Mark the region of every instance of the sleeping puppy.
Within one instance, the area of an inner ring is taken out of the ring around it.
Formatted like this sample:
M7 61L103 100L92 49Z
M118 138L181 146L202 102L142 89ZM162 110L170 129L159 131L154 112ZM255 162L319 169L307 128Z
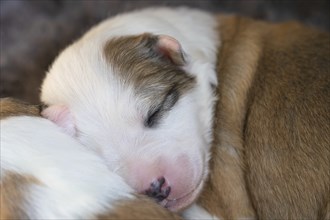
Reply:
M217 68L219 85L217 89L218 98L214 118L214 139L212 153L210 180L200 200L211 212L233 219L243 216L252 216L253 210L259 219L330 219L330 102L330 34L293 22L273 24L235 16L218 16L221 45L219 51Z
M1 219L157 219L182 219L158 205L149 199L135 195L133 190L118 175L109 171L103 160L99 156L87 149L61 130L58 126L48 120L41 118L39 107L26 104L13 99L1 99L1 183Z
M109 169L125 179L135 191L149 196L163 206L175 212L185 209L196 200L204 188L198 202L214 215L228 219L245 218L278 219L323 219L329 217L330 123L329 96L330 92L329 61L329 34L308 28L295 23L273 24L232 16L217 16L191 9L152 8L116 16L99 24L62 52L51 67L43 83L41 100L50 107L42 114L56 123L81 143L104 158ZM155 192L154 187L159 186L159 192Z
M213 29L216 24L212 17L201 12L182 9L178 11L165 9L151 9L121 16L104 22L87 33L83 38L64 50L53 65L42 86L42 101L50 107L42 114L58 124L81 143L97 153L105 159L110 170L123 177L136 192L148 195L165 207L173 211L179 211L191 204L197 197L203 186L208 173L208 165L212 128L212 111L215 98L210 85L217 84L215 71L217 36ZM190 17L195 17L200 23L191 23ZM155 191L155 186L160 186L160 192ZM177 19L180 14L184 15L181 19Z

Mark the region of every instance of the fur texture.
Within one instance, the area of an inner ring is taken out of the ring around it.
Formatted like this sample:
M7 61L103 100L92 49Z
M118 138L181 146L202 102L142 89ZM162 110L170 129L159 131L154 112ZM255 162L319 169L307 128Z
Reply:
M64 105L72 116L77 130L76 137L82 144L91 148L104 157L110 169L126 179L135 190L140 191L160 176L165 177L167 186L171 186L174 191L160 203L176 212L194 202L202 188L208 169L207 163L211 149L212 153L210 177L198 202L216 216L230 219L243 218L280 219L323 219L329 216L329 135L330 131L329 124L329 34L318 31L293 23L275 25L244 18L225 16L217 18L196 10L159 8L144 10L121 15L101 23L64 51L57 59L48 73L42 88L42 101L51 106ZM136 38L143 39L146 33L156 36L167 35L177 40L187 56L186 63L178 68L177 63L170 63L178 74L184 73L194 78L195 83L190 89L186 90L161 119L157 127L146 127L144 122L149 118L152 105L158 98L165 103L174 98L160 95L174 86L172 81L168 86L162 82L165 69L155 72L147 82L148 77L142 77L138 84L133 82L141 75L152 73L158 62L169 63L161 54L144 56L144 61L135 62L138 56L154 49L153 44L142 46ZM145 92L155 84L163 86L160 93ZM188 186L189 197L182 199L182 194L184 185ZM109 42L118 42L103 56ZM216 96L218 99L214 115L213 113ZM125 54L114 54L122 48ZM138 174L132 180L131 170ZM117 38L127 42L122 46ZM216 86L217 96L212 91ZM138 95L142 89L144 96ZM119 64L125 68L117 68Z
M171 194L161 203L172 210L177 211L189 205L197 196L208 173L208 163L211 138L213 104L215 99L211 87L217 84L215 71L216 53L218 43L215 27L216 23L212 16L200 11L183 8L173 10L166 8L152 8L123 15L107 20L92 29L79 40L65 50L52 66L43 84L41 97L44 103L50 106L63 105L69 109L77 129L76 137L84 145L98 152L107 162L109 168L123 177L136 190L142 193L149 189L151 183L163 176L166 181L164 185L171 187ZM165 45L160 43L165 38L160 35L168 35L180 43L176 49L186 55L184 64L175 62L175 53L171 53L174 42ZM158 117L156 126L148 126L147 122L153 116ZM191 23L191 16L197 19L195 23ZM163 47L161 52L159 46Z
M329 215L330 175L329 170L330 142L329 135L330 129L328 121L330 120L329 101L330 88L329 65L330 60L329 34L303 26L297 23L271 24L246 18L231 16L223 16L218 18L221 32L222 45L219 55L218 75L220 84L218 88L219 100L217 104L215 134L210 180L200 200L211 213L224 216L229 219L235 219L241 217L253 217L254 210L257 218L264 219L327 219Z
M121 177L110 171L105 164L104 160L80 144L71 137L63 132L60 128L50 121L40 117L39 108L11 99L1 99L1 183L1 219L124 219L153 219L157 218L168 219L182 219L177 215L172 213L145 197L134 195L133 189L127 185Z

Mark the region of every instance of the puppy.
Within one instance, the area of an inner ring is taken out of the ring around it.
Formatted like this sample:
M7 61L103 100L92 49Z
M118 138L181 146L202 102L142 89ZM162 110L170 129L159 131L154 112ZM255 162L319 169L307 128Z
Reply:
M173 10L165 9L152 9L119 16L106 21L95 27L78 41L63 51L51 68L43 84L41 99L50 108L42 114L58 124L85 146L93 150L106 160L110 170L123 177L136 192L148 195L165 207L173 211L180 211L192 203L197 197L203 186L208 173L208 163L212 130L212 111L215 98L211 85L217 84L215 71L217 40L217 34L214 30L216 23L212 16L201 12L184 9ZM198 23L191 23L191 17L195 17ZM160 192L155 192L154 186L160 186Z
M235 16L218 16L221 45L219 51L217 68L219 85L217 91L219 100L216 106L214 121L214 138L211 165L210 181L201 197L202 204L213 213L217 213L232 219L253 214L250 203L259 219L330 219L330 213L330 109L330 71L329 67L330 55L329 33L309 28L294 22L279 24L273 24Z
M80 39L62 52L51 67L43 83L41 98L44 103L50 106L44 115L62 127L82 144L102 156L107 162L108 168L125 179L135 191L148 195L171 211L183 210L196 200L204 188L198 202L214 215L230 219L243 218L280 219L321 219L329 217L329 135L330 131L329 124L329 34L301 26L295 23L273 24L232 16L217 16L191 9L152 8L121 15L105 21L93 28ZM160 193L154 193L154 185L161 187Z
M40 110L38 106L28 105L13 99L1 99L1 188L1 219L124 219L181 219L180 217L166 210L149 199L135 195L132 189L117 175L109 171L102 159L82 146L53 123L40 117Z

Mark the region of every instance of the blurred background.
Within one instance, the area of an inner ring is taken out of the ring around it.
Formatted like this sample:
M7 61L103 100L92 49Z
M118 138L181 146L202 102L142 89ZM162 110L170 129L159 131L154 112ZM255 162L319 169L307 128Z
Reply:
M216 13L234 13L275 22L293 20L298 20L308 25L330 31L330 0L325 0L0 0L0 97L10 96L34 103L38 103L38 99L41 82L50 64L62 49L80 36L93 25L108 17L119 13L149 6L189 6Z

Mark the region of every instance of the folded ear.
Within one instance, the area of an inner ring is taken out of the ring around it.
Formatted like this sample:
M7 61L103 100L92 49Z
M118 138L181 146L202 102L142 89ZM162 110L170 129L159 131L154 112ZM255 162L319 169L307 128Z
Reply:
M76 134L76 130L75 126L74 119L69 110L69 108L63 105L55 105L45 108L41 113L41 115L46 118L58 125L60 127L61 127L64 132L74 137Z
M184 55L184 52L181 45L180 44L176 39L167 35L159 35L155 37L157 38L157 39L155 47L156 47L157 52L166 57L173 63L177 65L182 66L186 63Z

